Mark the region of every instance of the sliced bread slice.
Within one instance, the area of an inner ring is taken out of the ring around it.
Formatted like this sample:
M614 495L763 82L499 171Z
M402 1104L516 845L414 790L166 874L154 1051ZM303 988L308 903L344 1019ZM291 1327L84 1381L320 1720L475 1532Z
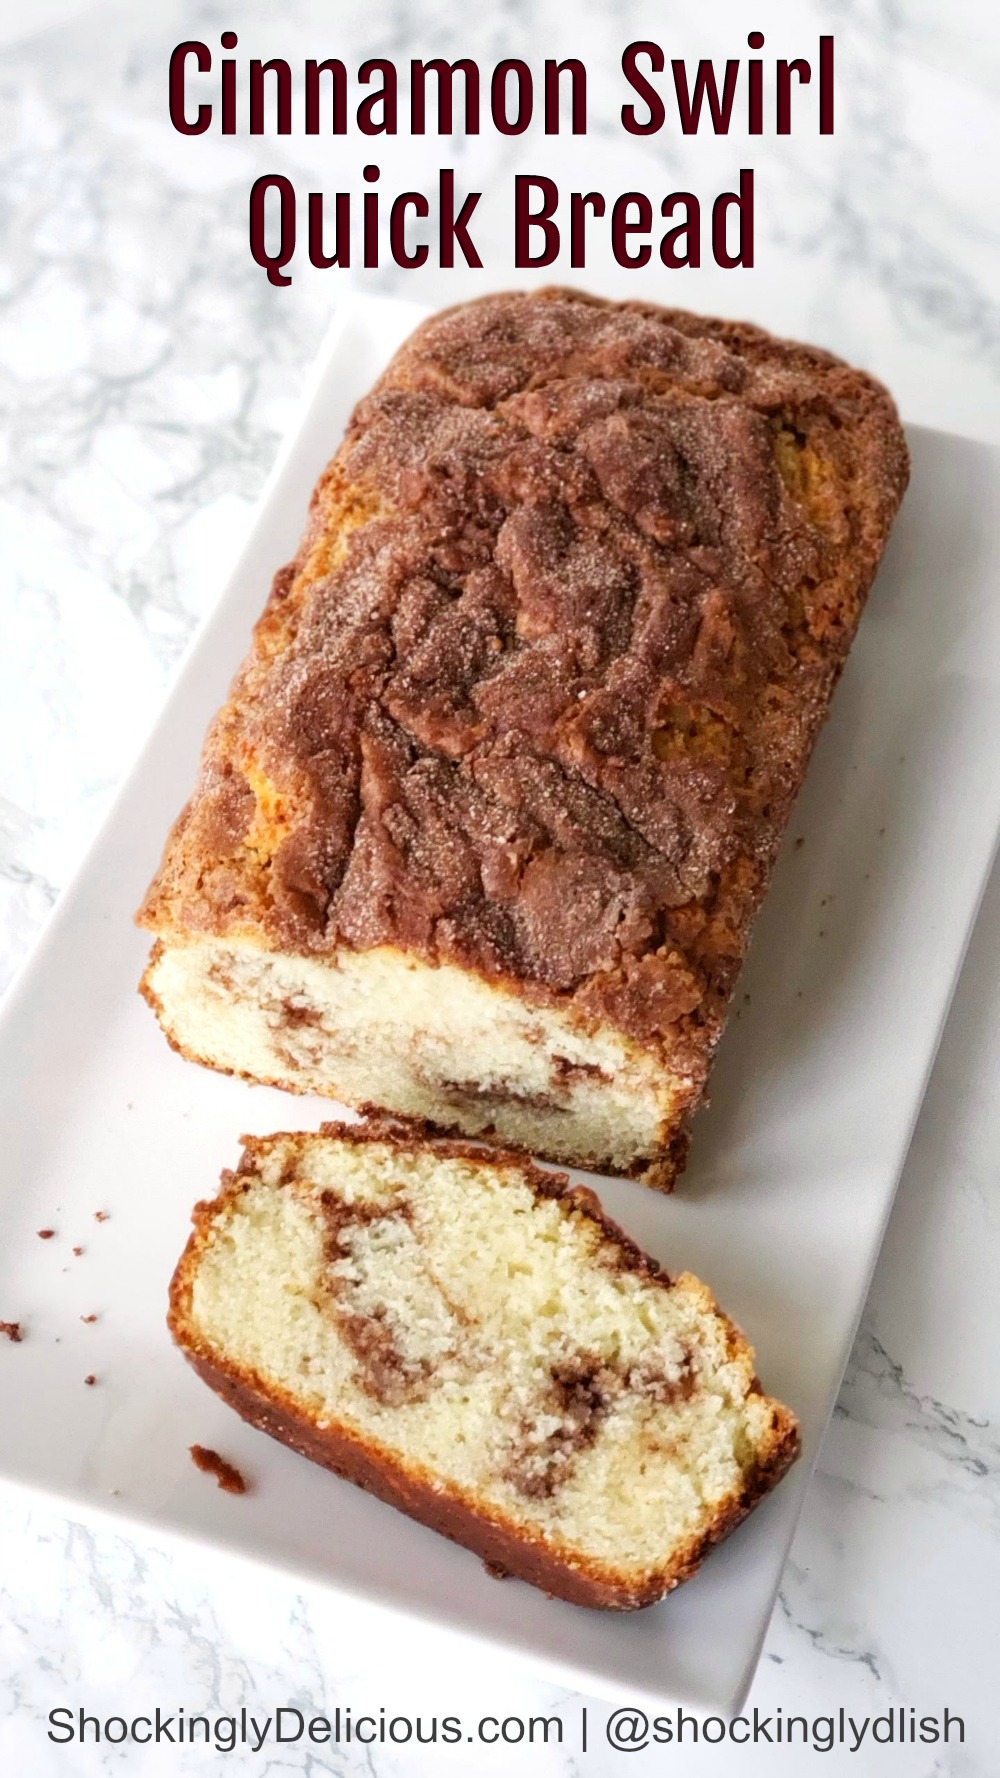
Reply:
M326 1124L320 1132L247 1139L242 1160L215 1200L196 1206L195 1228L172 1282L170 1322L174 1337L204 1379L250 1422L477 1553L488 1564L582 1605L629 1609L653 1603L687 1577L784 1472L798 1451L798 1428L792 1412L760 1391L750 1346L700 1281L688 1273L671 1280L604 1215L594 1195L511 1154L427 1135L417 1127Z

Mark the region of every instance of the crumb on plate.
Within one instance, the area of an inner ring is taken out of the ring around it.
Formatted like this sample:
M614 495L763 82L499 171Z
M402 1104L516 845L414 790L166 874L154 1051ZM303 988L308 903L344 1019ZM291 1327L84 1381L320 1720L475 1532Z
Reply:
M213 1449L199 1444L193 1444L189 1447L191 1457L197 1468L203 1472L214 1475L221 1490L240 1495L248 1491L247 1482L239 1470Z

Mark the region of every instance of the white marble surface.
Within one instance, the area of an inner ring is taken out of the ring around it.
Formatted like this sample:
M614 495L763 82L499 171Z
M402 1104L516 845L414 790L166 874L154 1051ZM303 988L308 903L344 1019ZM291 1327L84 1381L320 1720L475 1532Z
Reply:
M337 293L339 273L313 273L275 291L251 261L244 240L246 189L257 171L276 170L336 189L360 159L354 145L176 137L165 118L165 59L175 41L235 26L248 54L341 54L350 66L367 54L584 55L593 74L588 141L455 144L461 183L483 187L482 274L369 274L370 286L442 301L510 278L508 187L515 169L584 175L605 189L719 188L746 159L746 144L629 144L609 122L622 95L613 74L625 42L653 36L672 53L738 53L748 17L735 0L708 8L506 2L474 16L441 0L326 6L319 0L223 5L170 0L151 8L50 0L29 8L0 4L0 148L4 218L0 249L0 529L0 981L26 952L136 750L191 630L213 600ZM830 1773L989 1778L996 1772L995 1658L1000 1620L1000 1368L1000 1192L1000 874L986 898L851 1362L788 1567L750 1703L764 1712L874 1716L896 1703L964 1716L965 1745L831 1751L703 1747L630 1754L633 1767L698 1774L796 1772L820 1758ZM633 282L595 263L588 282L751 315L841 349L884 375L909 418L1000 438L1000 221L992 189L1000 145L1000 26L983 0L827 0L821 4L761 0L752 17L777 54L810 53L821 28L837 34L839 111L836 137L753 145L760 205L756 270ZM47 1711L77 1702L102 1715L154 1705L214 1713L282 1704L504 1716L563 1710L565 1747L277 1749L230 1756L230 1767L265 1772L612 1772L623 1762L603 1741L604 1707L591 1704L590 1752L579 1754L579 1702L444 1638L413 1636L202 1555L168 1554L67 1523L41 1504L0 1496L0 1773L201 1772L220 1757L201 1747L77 1749L46 1741ZM384 181L431 182L443 144L380 144Z

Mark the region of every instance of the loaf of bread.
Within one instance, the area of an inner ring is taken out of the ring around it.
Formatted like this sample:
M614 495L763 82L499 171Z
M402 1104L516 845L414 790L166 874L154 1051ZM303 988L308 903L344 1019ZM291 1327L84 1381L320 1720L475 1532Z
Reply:
M750 1347L696 1277L669 1279L604 1216L594 1195L503 1152L381 1123L248 1139L239 1170L224 1177L221 1196L196 1208L195 1229L172 1283L170 1322L175 1338L203 1378L253 1424L473 1550L489 1564L579 1604L629 1609L653 1603L683 1580L779 1478L798 1451L793 1414L760 1392Z
M317 485L301 552L277 577L248 659L209 735L196 793L176 825L140 916L157 940L143 987L171 1042L186 1055L225 1071L502 1140L548 1158L672 1185L784 827L908 479L907 447L891 400L878 384L821 351L775 339L754 327L550 290L488 297L434 317L416 331L354 414L344 443Z

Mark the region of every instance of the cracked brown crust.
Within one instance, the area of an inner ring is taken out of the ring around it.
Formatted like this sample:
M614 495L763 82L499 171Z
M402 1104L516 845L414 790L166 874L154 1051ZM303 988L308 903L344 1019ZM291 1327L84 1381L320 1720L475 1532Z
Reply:
M209 735L197 791L176 825L139 919L162 936L247 935L269 948L320 956L390 943L432 962L450 961L593 1024L611 1023L689 1081L686 1111L700 1095L772 862L907 481L909 456L894 407L882 386L820 350L776 339L759 329L637 303L613 304L565 290L489 296L435 316L414 332L352 417L343 446L318 483L300 555L277 576L250 655Z
M519 1577L556 1598L591 1608L633 1610L653 1604L693 1575L712 1547L727 1537L786 1472L801 1449L798 1426L792 1411L774 1400L771 1438L745 1473L742 1490L721 1506L708 1526L642 1586L624 1583L611 1566L588 1561L528 1531L494 1507L483 1508L428 1473L342 1427L317 1425L288 1392L212 1350L191 1324L191 1295L198 1262L213 1222L225 1202L239 1195L257 1172L260 1159L275 1144L312 1137L281 1132L263 1138L247 1136L237 1171L223 1174L219 1198L195 1205L193 1231L171 1282L168 1322L173 1337L199 1376L247 1422L473 1552L493 1573ZM315 1134L355 1143L386 1143L407 1152L418 1142L441 1156L513 1168L536 1195L564 1200L570 1212L596 1222L607 1244L601 1250L611 1264L668 1289L673 1281L606 1213L590 1188L569 1185L568 1177L533 1166L513 1151L487 1149L481 1144L435 1136L417 1122L395 1119L361 1125L326 1123ZM734 1352L748 1348L742 1332L717 1307ZM756 1377L751 1388L761 1393Z

